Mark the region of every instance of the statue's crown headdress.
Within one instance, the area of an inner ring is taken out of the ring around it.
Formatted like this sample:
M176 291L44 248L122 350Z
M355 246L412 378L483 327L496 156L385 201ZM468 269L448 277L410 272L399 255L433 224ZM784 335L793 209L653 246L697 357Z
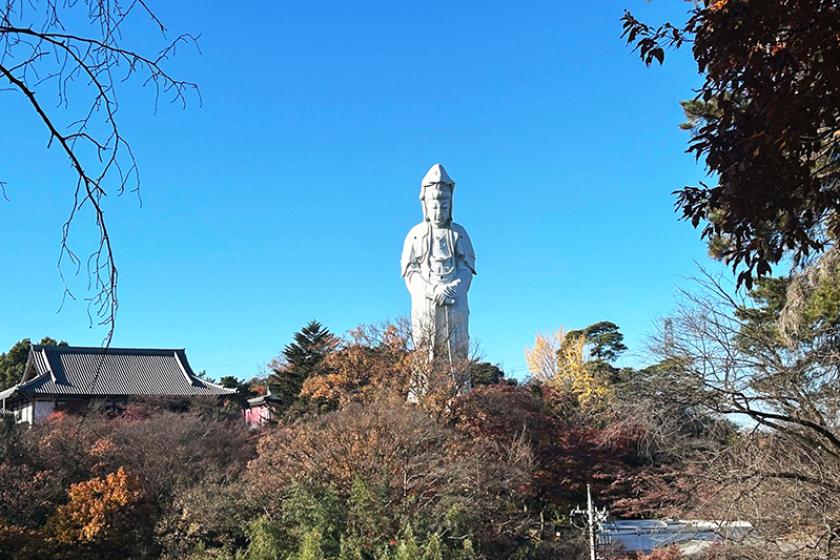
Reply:
M448 187L450 197L454 194L455 182L451 179L442 165L437 163L430 168L421 181L420 198L423 211L424 221L427 221L426 206L424 202L426 197L426 188L438 185L443 185ZM452 209L450 204L449 211L449 216L448 221L451 222L452 218Z
M435 163L428 171L422 180L422 186L427 186L440 183L448 184L454 186L454 181L450 178L445 169L440 163Z
M424 199L424 192L426 187L438 184L444 184L449 186L451 191L454 191L455 183L449 176L444 168L441 164L436 163L429 169L421 181L420 198Z

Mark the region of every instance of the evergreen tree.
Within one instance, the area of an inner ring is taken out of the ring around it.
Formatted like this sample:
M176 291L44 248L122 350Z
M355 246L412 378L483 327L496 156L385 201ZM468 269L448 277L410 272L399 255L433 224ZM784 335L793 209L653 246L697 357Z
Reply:
M320 486L312 484L293 483L284 494L282 502L280 524L292 535L302 539L308 531L317 529L319 536L319 547L331 555L338 553L340 536L339 529L343 524L343 505L334 488L327 486Z
M736 340L744 350L761 351L765 340L772 341L773 345L784 346L790 345L794 337L799 343L805 343L814 348L825 344L824 350L829 355L835 351L840 334L840 268L836 263L799 277L766 277L756 280L748 294L749 298L735 310L735 315L743 323Z
M317 321L312 320L299 331L294 334L294 341L286 346L282 353L285 363L281 366L274 367L274 373L271 377L272 392L280 398L283 406L288 407L297 402L302 387L305 380L318 371L322 361L336 347L336 340L334 335Z
M463 547L461 555L461 560L476 560L477 556L474 550L472 542L470 539L465 539L463 542Z
M395 553L395 560L422 560L420 548L417 542L413 531L410 525L407 525L403 531Z
M364 558L361 547L356 540L350 537L342 537L340 543L339 555L337 560L364 560Z
M29 338L24 338L13 345L8 352L0 354L0 391L12 386L19 382L24 372L30 349L32 345ZM39 344L44 345L56 345L67 346L66 341L59 342L49 337L44 337Z
M614 361L617 357L627 349L623 342L624 337L616 324L609 321L600 321L580 330L575 330L567 332L567 337L572 338L583 336L588 347L591 359L598 360L609 363Z
M352 536L368 549L372 549L379 537L388 531L383 525L390 521L390 515L385 511L379 498L362 478L356 477L351 488L348 504L348 512L347 523L348 529Z
M265 384L265 381L255 378L248 381L241 381L235 376L223 376L219 379L218 384L226 388L237 390L239 395L244 398L249 398L257 396L259 393L253 389Z
M443 560L443 546L439 534L435 532L428 541L423 556L423 560Z
M320 530L316 529L311 529L305 533L301 542L299 550L294 560L327 560L322 549L322 538Z
M567 335L567 340L572 341L583 337L589 356L587 363L589 368L594 374L603 376L613 383L619 382L631 372L627 370L621 370L612 364L627 348L623 342L624 336L617 325L609 321L599 321L582 329L570 331Z
M245 557L246 560L281 560L282 556L283 544L282 536L280 530L265 516L261 516L252 522L248 528L248 534L250 542Z
M470 365L469 372L470 379L473 387L481 385L493 385L499 383L506 382L512 385L517 384L515 379L506 380L504 371L497 366L489 362L477 362Z

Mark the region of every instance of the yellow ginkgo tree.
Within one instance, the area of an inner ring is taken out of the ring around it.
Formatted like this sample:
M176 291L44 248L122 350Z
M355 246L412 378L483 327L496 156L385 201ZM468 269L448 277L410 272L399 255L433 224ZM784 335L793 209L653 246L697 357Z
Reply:
M560 394L573 396L581 408L589 410L600 407L608 403L612 396L612 391L608 382L599 375L587 356L585 335L571 336L561 329L550 335L537 334L533 347L525 350L526 363L533 378L541 383L549 386Z

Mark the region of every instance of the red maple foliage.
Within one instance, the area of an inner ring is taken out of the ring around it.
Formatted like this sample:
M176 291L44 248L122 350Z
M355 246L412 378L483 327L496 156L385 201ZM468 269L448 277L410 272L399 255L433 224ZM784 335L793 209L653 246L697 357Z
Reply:
M637 453L638 444L644 435L640 426L630 421L612 420L599 427L574 422L558 413L552 398L547 398L533 387L522 386L493 385L478 388L456 402L452 410L458 430L474 438L508 443L522 437L529 443L535 462L534 480L529 490L531 498L546 501L565 509L584 500L587 483L591 484L594 493L609 504L614 514L628 516L649 514L666 504L683 503L686 498L674 483L683 466L652 464Z

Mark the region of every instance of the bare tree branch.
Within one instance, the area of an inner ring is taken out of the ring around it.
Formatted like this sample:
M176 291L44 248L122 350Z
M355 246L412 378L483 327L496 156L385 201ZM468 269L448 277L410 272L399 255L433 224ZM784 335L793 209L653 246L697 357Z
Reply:
M75 299L64 273L63 263L66 258L78 274L83 266L82 258L71 248L71 231L81 212L90 211L96 224L99 240L83 261L87 279L89 321L108 327L104 343L109 344L113 335L119 302L117 293L118 275L114 248L105 215L104 201L109 194L121 195L127 190L139 196L140 180L136 158L118 124L118 85L136 77L142 86L153 85L155 111L161 94L171 95L169 101L186 105L188 95L199 92L195 84L174 78L163 66L181 44L197 45L197 37L185 33L172 40L165 40L166 27L143 0L135 0L126 5L106 0L91 0L62 4L52 0L8 0L0 6L0 77L11 86L5 89L21 93L49 133L48 148L56 143L69 162L76 179L74 186L67 190L72 206L61 231L58 271L66 287L62 302L68 297ZM151 22L164 39L164 47L156 55L147 55L122 45L122 28L136 14ZM64 20L72 22L81 32L71 32ZM54 92L41 91L47 83L55 86ZM0 181L0 193L6 198L6 184ZM62 116L78 114L62 125ZM57 110L51 111L46 107L57 100Z

